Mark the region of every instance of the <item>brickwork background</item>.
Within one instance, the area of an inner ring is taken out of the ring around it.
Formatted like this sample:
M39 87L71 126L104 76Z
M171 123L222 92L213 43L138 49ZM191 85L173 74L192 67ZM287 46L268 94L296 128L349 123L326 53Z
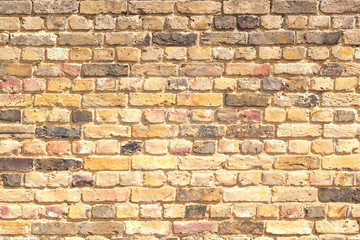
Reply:
M0 0L0 235L2 240L16 239L93 240L156 240L359 240L360 196L359 111L360 37L360 0L271 0L175 1L120 1L33 0L7 1Z

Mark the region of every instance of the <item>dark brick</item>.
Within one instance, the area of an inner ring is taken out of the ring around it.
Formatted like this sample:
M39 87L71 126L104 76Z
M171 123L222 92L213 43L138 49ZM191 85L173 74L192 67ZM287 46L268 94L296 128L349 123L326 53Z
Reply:
M269 137L273 137L275 129L274 126L270 125L247 124L242 124L244 125L229 125L228 128L227 132L227 136L232 137L241 137L239 138L248 137L259 137L264 138Z
M271 94L253 93L245 93L241 94L226 94L225 97L225 104L226 106L230 106L245 107L243 106L252 107L264 107L269 106L270 102Z
M32 158L24 158L6 157L0 157L0 171L17 171L32 170L34 163L34 159Z
M82 130L81 127L77 127L69 128L71 127L52 126L44 126L40 127L37 127L35 132L38 137L53 138L80 138Z
M222 45L227 44L231 45L246 44L248 43L247 39L248 33L244 32L203 32L200 36L201 42L202 44L207 45Z
M124 226L123 223L119 222L107 221L99 221L95 222L83 222L79 224L79 230L80 234L85 235L122 235L124 230Z
M303 92L308 90L310 82L308 78L304 77L296 77L288 79L287 80L285 84L285 89L289 91L299 92Z
M81 169L82 165L82 161L79 159L74 159L56 158L46 158L42 159L37 159L36 168L37 170L54 171L63 171Z
M35 13L40 14L58 14L73 13L77 13L78 11L79 6L79 2L78 2L74 0L35 0L33 4L33 9Z
M31 233L35 235L76 235L77 233L77 225L76 223L58 222L38 222L36 223L31 223Z
M79 187L89 187L94 186L94 179L92 174L84 173L74 173L72 177L72 186Z
M324 218L325 216L325 210L324 206L305 206L304 208L305 216L311 218Z
M278 91L283 89L285 84L284 83L284 79L279 77L274 77L270 78L264 78L262 81L262 86L263 90L270 91Z
M183 124L185 125L180 125L180 136L184 137L205 138L214 138L221 137L225 135L225 126L221 125L203 125Z
M234 16L215 16L214 19L214 28L220 30L222 30L235 29L236 25L236 17Z
M310 93L305 93L297 99L296 104L303 107L314 107L318 105L319 105L319 98L316 94Z
M237 25L238 29L254 29L259 27L259 18L255 16L238 16L237 19Z
M91 213L93 218L96 219L100 219L113 218L115 213L114 206L110 204L104 204L102 205L96 205L92 207Z
M206 214L207 206L208 205L188 205L187 207L186 205L185 216L187 218L204 218Z
M219 233L222 234L254 234L259 235L264 233L264 223L262 222L256 221L258 222L252 221L237 221L231 220L233 221L225 221L220 223L219 229Z
M6 187L18 187L22 184L21 183L22 174L12 173L6 173L1 175L1 178L3 182L3 186Z
M320 202L360 202L360 188L322 188L318 189L318 197Z
M332 45L337 44L340 42L341 32L309 32L305 34L305 39L307 43L313 44L317 44Z
M291 31L263 31L261 32L251 32L249 35L249 44L254 45L269 45L288 44L293 44L295 41L295 33Z
M332 76L340 76L343 72L343 70L340 64L338 63L331 62L327 63L324 63L321 70L321 75Z
M189 86L188 81L188 79L184 77L177 77L175 78L170 78L167 82L166 87L168 90L179 91L187 90Z
M82 65L83 75L85 76L92 77L97 76L101 77L110 76L127 76L128 74L128 65L126 64L122 64L111 63L107 64L84 64Z
M211 201L216 201L216 202L220 201L221 196L220 195L220 189L212 188L185 188L181 189L177 189L176 196L176 200L180 202L193 202L202 201L206 202Z
M176 45L195 45L198 37L198 34L194 33L190 33L172 32L157 32L159 33L154 33L152 34L153 38L153 43L155 43L161 45L175 46Z
M10 109L6 110L0 110L0 121L13 122L20 122L21 120L21 111L17 109Z
M193 152L197 154L211 154L215 153L216 142L214 141L204 141L198 140L194 142L193 148Z
M335 110L335 121L340 122L355 122L356 120L356 113L354 111L350 110Z
M86 122L92 122L92 113L91 111L83 110L76 110L72 111L72 116L73 122L77 123Z
M273 13L286 14L317 14L317 0L273 0L272 3L272 11Z
M220 122L237 122L239 118L239 114L238 110L234 109L218 109L217 112L217 120Z
M142 141L128 141L121 144L121 153L124 154L129 154L141 152L142 148Z

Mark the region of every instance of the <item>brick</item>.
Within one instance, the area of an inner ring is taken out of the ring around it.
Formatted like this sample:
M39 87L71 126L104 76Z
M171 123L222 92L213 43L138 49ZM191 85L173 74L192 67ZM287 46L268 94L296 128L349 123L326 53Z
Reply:
M341 34L340 32L308 32L310 33L306 33L306 43L317 44L324 44L329 45L338 44L340 40Z
M151 2L143 1L136 1L129 3L129 12L133 14L166 14L173 13L174 11L174 3L172 2L166 2L154 1L150 3Z
M42 127L37 127L35 131L36 135L40 137L51 138L80 138L81 136L82 129L79 127L70 128L66 127L56 126L44 126Z
M3 76L9 77L7 76L22 77L30 77L32 73L32 69L31 65L27 64L9 63L4 63L0 64L0 76L5 77Z
M259 18L255 16L250 16L247 15L243 16L238 16L237 19L237 25L238 29L255 29L259 27Z
M360 12L359 1L355 0L356 1L348 1L330 0L325 0L320 2L320 10L325 13L356 13Z
M84 167L85 169L92 170L100 171L107 170L115 170L119 171L120 170L128 170L129 166L130 158L128 157L123 156L119 157L98 157L93 156L95 157L90 157L86 159L85 158Z
M222 32L205 32L200 35L200 41L205 45L220 45L227 44L231 45L246 44L248 43L248 34L243 32L226 33Z
M110 0L112 1L92 1L80 2L80 13L85 14L91 14L112 13L122 13L126 12L127 6L126 2L122 1L114 0Z
M175 46L180 45L195 45L198 37L197 34L193 33L189 33L171 32L163 32L159 33L153 33L153 42L159 45Z
M77 225L74 223L53 222L48 222L44 223L38 222L40 223L31 223L31 233L35 235L63 235L76 234L77 232Z
M229 1L224 2L223 7L225 15L226 14L265 14L269 13L270 9L270 1L268 0L263 0L255 2L250 0L247 0L240 2L233 0Z
M223 74L224 70L224 66L221 64L184 64L183 66L182 64L180 71L180 75L184 75L190 77L197 77L206 76L213 77L220 76Z
M124 230L124 224L120 222L110 221L98 221L96 222L83 222L79 224L79 233L83 235L114 235L123 234Z
M56 42L56 35L53 33L14 33L12 34L11 35L11 40L10 40L12 45L25 46L31 46L29 45L36 46L54 46Z
M275 132L274 126L270 125L260 125L256 124L252 125L246 124L242 124L244 125L229 125L227 131L226 135L230 137L237 137L257 138L259 137L263 138L272 137L274 136L274 130Z
M127 221L126 224L126 233L129 234L136 234L155 235L153 234L160 235L166 235L170 234L171 228L171 223L167 221L143 221L139 222L131 221Z
M110 45L124 45L143 46L149 46L150 44L151 38L151 34L149 33L136 33L110 32L112 33L107 33L105 36L105 42Z
M62 202L79 202L81 194L80 190L76 189L46 189L44 190L40 190L35 193L35 197L36 201L44 203L53 202L59 203Z
M73 0L63 0L59 1L51 0L42 1L38 0L33 2L33 9L36 14L61 14L72 13L76 13L78 10L79 3Z
M126 189L117 188L113 189L84 189L82 192L82 198L84 202L124 202L128 199L129 195L129 189Z
M219 225L220 230L219 233L222 234L263 234L264 232L264 222L246 221L237 221L229 220L231 221L226 221L220 222L220 227Z
M355 170L359 169L359 167L357 161L356 162L357 156L355 155L351 155L353 156L331 156L323 157L322 161L322 165L323 169L330 169L349 170Z
M136 188L132 190L131 199L132 202L165 202L174 201L175 199L175 189L171 188L160 188L154 189L140 188Z
M283 124L278 127L277 132L277 136L280 137L313 137L320 136L321 132L320 131L321 127L317 125L310 126L303 124Z
M302 220L298 220L296 221L271 221L267 223L266 230L267 233L278 235L287 235L302 234L307 235L312 233L312 222L310 221Z
M295 40L295 36L294 32L290 31L266 31L262 32L253 32L249 34L249 44L254 45L269 45L288 44L293 44Z
M181 222L174 222L174 233L183 234L192 234L209 233L213 233L217 231L218 226L217 222L205 221L183 221Z
M132 159L132 169L149 170L170 169L175 169L177 164L177 161L175 157L161 157L143 156L137 155L139 156L133 156Z
M19 19L15 17L0 17L0 29L6 31L14 31L19 30L20 26Z
M193 94L187 93L177 94L177 105L182 106L220 106L222 103L222 94L212 93L213 94L203 93L191 93Z
M273 13L284 14L317 14L317 1L315 0L303 0L299 1L287 0L274 0L272 4L272 11Z
M235 29L236 27L236 18L233 16L215 16L214 19L214 28L219 29L217 30L222 30Z
M128 74L128 65L124 64L84 64L82 68L83 70L83 75L88 77L95 76L101 77L110 76L127 76Z
M175 125L134 125L132 128L132 137L149 138L172 138L178 135L178 127Z
M32 158L23 158L5 157L1 157L0 160L0 169L3 171L21 171L32 170L34 162L34 159Z
M318 169L320 166L320 159L319 157L307 156L282 156L280 157L276 157L275 159L275 163L274 167L277 169L298 170L314 169Z
M0 138L33 138L34 136L34 127L31 125L6 125L4 124L0 126Z
M9 122L20 122L21 120L21 111L17 109L10 109L6 110L0 110L0 121Z
M21 235L28 234L29 232L29 227L30 229L29 223L16 221L5 221L0 223L1 231L0 229L0 234L3 235Z
M272 202L313 202L317 200L317 189L309 188L306 189L293 187L289 187L285 188L278 187L274 189L273 190Z
M315 228L317 233L321 233L334 234L347 232L345 233L349 234L355 234L359 232L359 226L357 222L358 221L350 220L342 220L328 221L325 220L321 221L317 221L315 224Z
M95 94L88 94L84 96L83 95L82 103L83 107L121 107L126 105L127 103L127 95L123 94L107 93L99 93Z
M205 202L216 202L220 201L220 197L221 197L220 193L220 189L212 188L178 188L176 191L176 201L181 202L194 202L198 201Z
M76 170L81 168L82 166L82 162L80 159L62 158L44 158L40 159L37 159L36 164L36 168L37 170L54 171L54 170L59 171Z
M32 10L32 2L30 1L18 1L16 2L12 1L2 1L0 4L0 13L3 14L31 14Z

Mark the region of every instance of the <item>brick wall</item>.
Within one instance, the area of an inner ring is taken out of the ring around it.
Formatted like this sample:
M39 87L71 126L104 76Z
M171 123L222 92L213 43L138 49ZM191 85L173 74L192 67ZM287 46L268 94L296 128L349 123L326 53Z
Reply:
M105 240L179 240L359 240L360 196L359 111L360 37L360 0L271 0L175 1L122 1L36 0L6 1L0 0L0 239L5 240Z

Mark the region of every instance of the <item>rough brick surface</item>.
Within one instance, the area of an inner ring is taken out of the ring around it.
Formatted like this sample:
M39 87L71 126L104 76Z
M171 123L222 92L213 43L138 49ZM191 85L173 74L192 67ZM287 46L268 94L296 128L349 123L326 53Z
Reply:
M0 0L0 240L302 240L360 240L360 197L360 121L358 117L360 105L360 0Z

